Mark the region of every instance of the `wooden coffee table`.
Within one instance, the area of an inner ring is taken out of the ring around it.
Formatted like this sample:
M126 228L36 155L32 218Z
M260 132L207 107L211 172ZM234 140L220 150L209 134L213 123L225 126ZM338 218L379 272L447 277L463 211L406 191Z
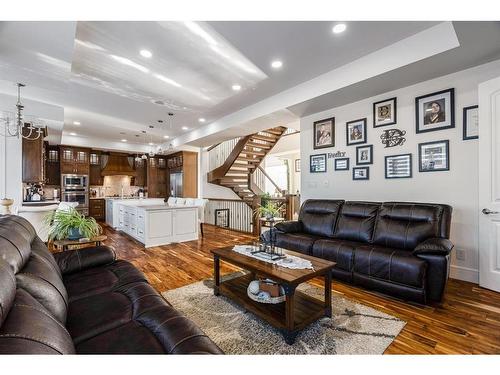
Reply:
M214 295L221 294L231 299L246 309L280 330L288 344L293 344L298 332L325 315L330 318L332 313L331 300L331 271L336 263L287 250L285 252L311 261L314 269L288 269L235 252L230 247L211 250L214 257ZM254 301L247 296L247 287L257 276L269 278L281 284L285 291L286 302L277 304L267 304ZM316 277L324 277L325 289L323 302L297 290L297 286ZM221 260L249 271L251 273L221 282L220 277L220 264Z
M107 240L107 235L100 235L89 239L81 240L57 240L53 242L55 249L64 251L79 248L83 248L91 246L100 246L103 241Z

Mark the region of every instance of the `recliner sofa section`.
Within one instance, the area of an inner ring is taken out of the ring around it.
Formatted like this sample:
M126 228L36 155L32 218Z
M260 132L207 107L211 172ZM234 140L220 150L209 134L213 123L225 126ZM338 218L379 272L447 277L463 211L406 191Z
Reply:
M425 304L431 301L441 301L449 274L450 256L453 246L449 239L452 210L450 206L442 204L403 202L372 202L311 199L303 203L297 221L289 221L276 224L272 234L267 231L263 236L266 241L273 235L277 246L337 262L331 274L336 279L377 291L399 298Z
M167 303L147 282L143 274L129 262L117 260L113 249L102 246L51 254L28 221L18 216L0 216L0 354L188 354L218 354L222 351L192 322Z

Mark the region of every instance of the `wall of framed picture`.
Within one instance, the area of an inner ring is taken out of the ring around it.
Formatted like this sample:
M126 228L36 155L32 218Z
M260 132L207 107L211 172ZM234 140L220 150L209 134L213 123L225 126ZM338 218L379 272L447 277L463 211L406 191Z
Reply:
M460 227L476 228L479 210L477 181L479 124L478 119L478 99L477 88L479 83L500 76L500 61L470 69L385 93L336 108L330 109L301 118L301 159L309 161L310 156L323 153L335 155L338 151L342 151L343 156L327 158L325 168L319 160L314 161L324 173L310 173L310 168L302 167L301 199L320 198L338 198L351 200L442 202L453 206L455 213L451 231L453 243L465 251L465 260L453 260L452 274L461 273L460 268L477 269L478 233L474 230L465 233ZM333 118L334 140L322 136L335 146L313 149L313 122Z

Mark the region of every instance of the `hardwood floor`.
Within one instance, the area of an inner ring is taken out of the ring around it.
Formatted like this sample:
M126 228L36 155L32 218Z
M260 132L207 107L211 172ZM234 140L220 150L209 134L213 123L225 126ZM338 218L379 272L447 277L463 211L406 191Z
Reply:
M334 280L333 292L363 304L396 316L406 321L407 325L384 353L391 354L461 354L500 353L500 293L493 292L471 283L450 279L443 303L430 306L424 306L407 303L345 284ZM141 244L122 234L104 226L108 240L104 243L115 248L119 258L129 260L144 272L151 284L160 292L173 289L211 277L213 270L213 263L210 249L251 241L253 237L245 234L205 225L205 237L200 240L145 249ZM233 272L238 270L222 262L221 269L222 274ZM322 286L322 280L317 280L318 285Z

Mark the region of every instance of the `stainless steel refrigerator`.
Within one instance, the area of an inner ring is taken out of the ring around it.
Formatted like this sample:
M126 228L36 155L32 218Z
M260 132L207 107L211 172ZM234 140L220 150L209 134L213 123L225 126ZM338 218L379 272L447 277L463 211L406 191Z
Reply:
M175 197L182 197L183 195L183 174L182 172L179 172L175 173L170 173L170 196Z

